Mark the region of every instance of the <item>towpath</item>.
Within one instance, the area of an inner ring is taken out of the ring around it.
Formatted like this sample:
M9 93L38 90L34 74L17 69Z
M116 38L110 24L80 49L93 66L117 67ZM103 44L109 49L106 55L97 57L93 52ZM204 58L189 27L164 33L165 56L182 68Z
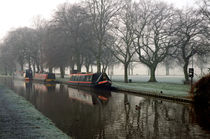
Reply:
M12 91L0 85L0 139L29 139L34 138L55 139L59 138L60 139L66 139L71 138L67 136L67 135L57 128L55 126L49 119L42 115L39 111L34 108L34 106L25 100L20 96L19 96Z

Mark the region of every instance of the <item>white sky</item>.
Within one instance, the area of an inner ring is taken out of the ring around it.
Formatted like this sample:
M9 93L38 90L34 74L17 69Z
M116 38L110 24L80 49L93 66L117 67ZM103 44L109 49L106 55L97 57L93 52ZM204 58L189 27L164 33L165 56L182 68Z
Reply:
M45 19L50 18L57 6L58 5L65 2L72 2L70 3L81 1L79 0L1 0L0 3L0 40L5 36L8 31L15 28L28 26L29 28L32 24L33 18L39 15ZM170 3L174 3L178 8L186 7L186 5L190 6L194 3L193 1L195 0L162 0Z

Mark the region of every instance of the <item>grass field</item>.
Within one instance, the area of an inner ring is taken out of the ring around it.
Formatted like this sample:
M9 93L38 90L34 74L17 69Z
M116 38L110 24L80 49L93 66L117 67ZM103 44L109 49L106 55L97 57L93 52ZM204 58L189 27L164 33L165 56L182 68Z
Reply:
M183 76L156 76L156 78L158 82L152 83L154 82L146 82L149 80L149 76L139 75L129 76L129 80L130 78L132 81L132 83L124 83L124 77L121 75L113 75L115 76L110 76L110 77L113 82L113 86L119 88L137 91L146 93L148 92L158 94L161 92L165 95L180 97L188 97L190 96L189 92L190 88L190 85L185 85L183 84L184 78Z
M183 84L184 78L184 76L156 76L156 78L158 82L167 83ZM147 82L149 80L149 76L143 75L135 75L127 77L133 81L131 82ZM121 82L125 81L124 80L124 76L122 75L112 75L114 76L109 76L112 81ZM197 80L195 77L194 80Z
M127 89L136 91L143 92L147 93L147 92L159 94L162 91L163 94L166 95L174 96L185 97L190 96L190 94L188 93L190 89L190 85L177 84L171 83L153 83L147 82L129 83L117 82L113 82L113 86L119 88Z

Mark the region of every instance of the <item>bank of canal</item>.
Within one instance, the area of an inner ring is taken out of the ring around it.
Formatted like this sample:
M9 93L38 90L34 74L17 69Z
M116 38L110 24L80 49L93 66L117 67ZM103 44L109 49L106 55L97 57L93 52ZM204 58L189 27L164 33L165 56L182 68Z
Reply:
M54 123L44 116L31 104L22 97L15 93L11 90L1 85L0 86L0 138L5 139L11 139L34 138L55 139L60 138L65 139L69 139L69 137L54 125Z
M202 109L193 108L193 105L186 103L175 103L170 101L166 101L148 97L144 97L132 94L120 92L105 92L98 90L86 90L74 89L62 84L53 84L29 83L23 81L5 79L0 81L0 83L10 88L19 95L23 97L31 103L38 110L52 121L60 129L71 137L84 139L95 138L107 138L111 139L116 138L181 138L210 138L210 129L208 119L209 112Z

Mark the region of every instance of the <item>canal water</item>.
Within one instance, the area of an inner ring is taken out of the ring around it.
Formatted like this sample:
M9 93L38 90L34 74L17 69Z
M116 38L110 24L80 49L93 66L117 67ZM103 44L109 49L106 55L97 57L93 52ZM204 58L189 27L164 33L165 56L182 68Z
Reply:
M0 84L3 84L11 89L34 105L37 110L54 122L56 126L71 137L78 139L91 139L95 138L99 139L103 138L112 139L137 139L141 138L152 139L174 138L183 139L195 139L210 138L210 112L204 108L194 108L192 105L160 100L158 99L128 94L121 92L114 92L88 89L84 90L68 87L67 85L57 84L28 83L20 80L14 80L6 78L0 78Z

